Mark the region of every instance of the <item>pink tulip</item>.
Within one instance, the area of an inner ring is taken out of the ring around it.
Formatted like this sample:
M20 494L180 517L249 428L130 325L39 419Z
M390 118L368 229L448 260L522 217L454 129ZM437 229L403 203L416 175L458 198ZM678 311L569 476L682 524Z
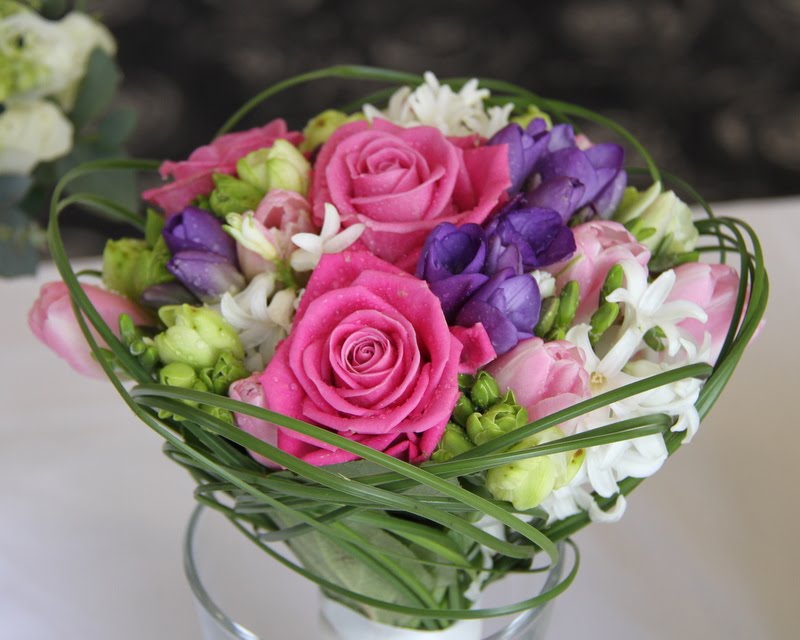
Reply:
M67 286L61 281L45 283L40 290L40 294L29 312L28 319L30 329L38 339L67 361L70 366L79 373L87 376L101 378L105 375L100 365L94 358L74 313ZM150 320L147 314L128 299L91 285L82 285L82 288L100 315L113 331L119 336L118 321L121 314L126 313L130 315L136 324L148 324ZM107 345L92 328L93 334L101 346Z
M576 246L576 250L572 258L546 268L556 277L557 290L560 290L567 282L574 280L578 282L580 289L580 303L576 318L576 322L586 322L599 305L599 294L609 269L623 260L635 260L645 267L650 258L650 251L631 235L622 224L613 221L597 220L578 225L573 230Z
M563 409L589 397L589 376L582 351L577 347L565 341L544 342L539 337L521 341L515 348L493 361L486 369L496 380L502 392L512 389L518 403L527 409L530 422L534 421ZM562 430L569 431L569 426L561 424Z
M711 346L710 363L716 362L728 331L732 322L739 286L739 275L731 266L720 264L686 263L675 268L676 281L666 301L686 300L695 303L707 313L708 319L705 324L693 319L684 320L679 326L689 332L697 345L701 345L707 331L711 337Z

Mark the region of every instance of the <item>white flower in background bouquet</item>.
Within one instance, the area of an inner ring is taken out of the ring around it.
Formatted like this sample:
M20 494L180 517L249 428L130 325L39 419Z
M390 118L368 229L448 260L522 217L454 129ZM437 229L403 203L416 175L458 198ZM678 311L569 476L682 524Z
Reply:
M125 111L107 112L120 76L113 58L117 46L109 30L92 17L77 11L61 16L43 15L22 3L11 0L0 0L0 229L0 274L7 275L29 271L35 266L41 235L36 221L43 200L61 176L80 162L106 156L122 156L120 144L133 128L134 114ZM95 183L87 190L100 192ZM114 193L119 194L119 184L114 184Z

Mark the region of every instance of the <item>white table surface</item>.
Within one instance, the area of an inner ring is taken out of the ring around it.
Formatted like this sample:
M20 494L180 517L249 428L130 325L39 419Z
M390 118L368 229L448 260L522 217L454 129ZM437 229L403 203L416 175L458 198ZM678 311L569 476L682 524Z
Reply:
M731 383L695 439L631 496L627 514L618 525L594 525L578 535L583 564L575 584L558 600L549 637L556 639L797 638L800 555L800 518L796 403L800 402L798 306L800 295L800 198L719 205L718 213L742 217L753 224L763 240L773 287L766 328L744 357ZM2 312L0 343L0 638L30 640L199 638L199 631L182 570L180 551L184 525L193 506L190 477L160 454L161 440L130 414L109 384L80 377L38 343L28 331L25 317L41 282L54 278L53 266L44 265L37 277L0 281ZM286 621L276 620L273 638L287 638Z

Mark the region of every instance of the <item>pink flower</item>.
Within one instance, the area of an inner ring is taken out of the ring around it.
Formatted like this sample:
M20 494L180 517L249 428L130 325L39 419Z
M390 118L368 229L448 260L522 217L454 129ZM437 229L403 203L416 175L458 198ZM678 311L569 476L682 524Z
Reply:
M79 373L87 376L101 378L105 375L101 367L93 357L89 346L75 316L67 287L62 281L45 283L27 316L30 329L39 340L67 361L70 366ZM150 319L146 313L126 298L91 285L80 285L103 319L114 332L119 335L118 322L119 316L124 313L129 314L136 324L151 324ZM93 334L101 346L107 345L92 328Z
M311 197L315 222L320 226L324 216L324 204L329 201L339 210L344 227L360 222L367 225L360 242L375 255L408 271L413 271L419 253L430 230L443 221L459 225L470 222L481 224L501 200L510 184L506 145L471 147L474 142L471 137L465 145L455 144L435 128L422 126L403 129L381 119L370 125L362 120L340 127L322 148L315 165Z
M622 224L613 221L597 220L581 224L573 228L576 250L572 258L546 268L556 277L557 290L561 289L567 282L574 280L578 282L580 289L580 304L576 317L576 322L587 321L598 307L600 290L610 268L624 260L634 260L645 267L650 259L650 251L629 233Z
M538 337L520 342L513 350L503 354L485 368L496 380L502 392L513 389L518 403L527 409L530 422L552 414L589 397L589 376L582 351L577 347L566 341L545 342ZM562 423L561 429L569 431Z
M282 342L260 379L263 390L263 407L317 425L393 456L418 463L430 456L441 437L459 393L457 380L464 344L450 332L439 303L427 284L364 251L325 255L313 273L299 307L291 334ZM278 447L317 466L355 460L353 455L282 427L277 429ZM473 370L495 354L484 350L488 340L483 334L469 348ZM273 431L245 420L238 423L244 430L259 436L273 437ZM463 340L475 340L475 334L461 333Z
M722 264L687 263L674 268L676 280L666 302L681 300L695 303L707 313L708 319L705 324L693 319L686 319L678 325L689 332L697 346L702 344L706 331L711 335L711 346L710 363L716 362L733 319L739 284L739 275L732 267Z
M266 238L277 249L278 257L286 262L295 248L290 240L295 233L314 232L315 228L311 221L310 206L306 198L295 192L276 189L269 192L262 200L255 212L254 217L257 226ZM248 279L271 268L266 261L257 254L237 243L238 256L241 269Z
M230 398L250 404L257 407L266 408L264 389L260 381L261 373L254 373L249 377L235 381L229 386L228 394ZM278 431L275 425L266 421L240 413L234 413L235 419L238 426L248 433L273 446L277 446L278 436ZM251 452L252 457L265 466L277 468L278 466L267 458L258 454Z
M200 147L193 151L187 160L177 162L165 161L159 169L162 178L173 177L174 181L163 186L145 191L142 195L144 199L160 207L168 215L181 211L198 196L210 193L214 187L212 177L215 172L231 175L236 172L236 161L253 151L271 146L276 139L285 139L294 144L298 144L302 139L302 133L288 131L285 121L277 118L263 127L226 134L217 138L209 145Z

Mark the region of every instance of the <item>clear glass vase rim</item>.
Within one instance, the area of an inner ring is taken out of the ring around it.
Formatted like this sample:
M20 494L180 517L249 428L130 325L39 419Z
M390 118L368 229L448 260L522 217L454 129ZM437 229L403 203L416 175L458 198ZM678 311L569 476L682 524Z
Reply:
M195 536L202 514L208 509L201 504L196 506L192 513L184 536L183 555L184 570L191 589L197 601L214 620L228 633L234 638L242 640L260 640L259 636L232 620L217 604L206 590L200 577L194 557ZM553 601L549 601L539 606L522 612L505 627L483 640L500 640L511 637L514 631L536 618ZM565 546L563 542L558 542L559 559L549 570L545 582L542 586L540 592L544 592L556 586L562 574L565 560Z

